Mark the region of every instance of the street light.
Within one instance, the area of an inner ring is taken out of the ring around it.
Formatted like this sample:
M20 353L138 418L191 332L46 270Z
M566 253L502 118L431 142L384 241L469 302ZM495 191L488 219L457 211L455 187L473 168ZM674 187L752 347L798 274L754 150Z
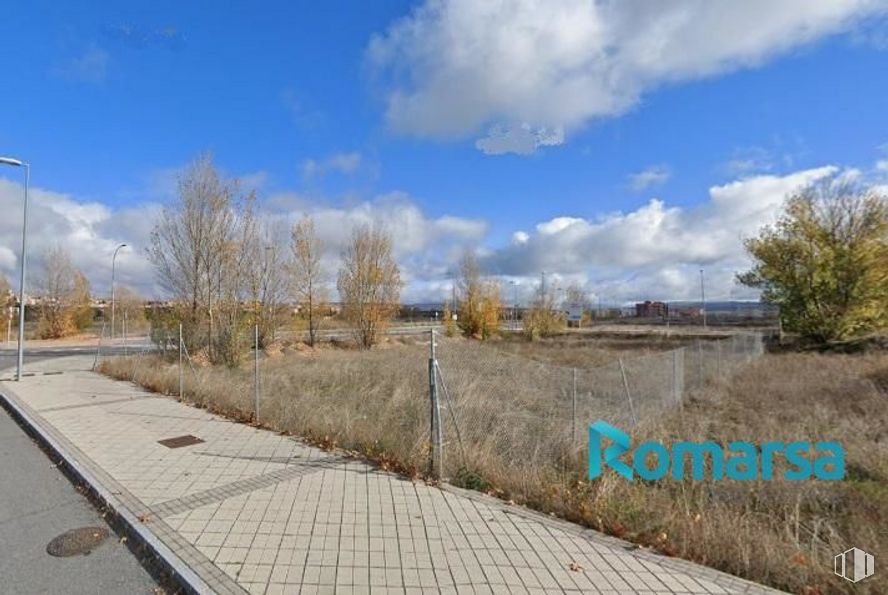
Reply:
M118 245L114 251L112 258L112 268L111 291L111 320L110 339L113 343L115 323L115 284L116 258L118 253L122 248L127 247L127 244L123 243Z
M20 381L22 376L23 368L24 330L25 308L24 296L26 275L26 250L27 228L28 204L28 195L30 172L30 164L17 159L6 157L0 157L0 164L10 165L16 167L25 167L24 217L23 215L22 246L21 267L19 301L19 318L17 362L16 381Z

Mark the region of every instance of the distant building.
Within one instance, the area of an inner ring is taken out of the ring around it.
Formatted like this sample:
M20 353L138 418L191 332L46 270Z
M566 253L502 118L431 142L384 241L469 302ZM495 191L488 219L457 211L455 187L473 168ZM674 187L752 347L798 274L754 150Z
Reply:
M635 304L635 309L636 317L644 318L667 317L669 313L669 308L666 303L658 301L647 301Z

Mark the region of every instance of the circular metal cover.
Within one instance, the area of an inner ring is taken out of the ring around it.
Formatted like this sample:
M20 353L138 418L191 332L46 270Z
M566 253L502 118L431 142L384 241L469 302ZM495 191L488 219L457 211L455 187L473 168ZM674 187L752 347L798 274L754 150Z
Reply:
M68 531L52 539L47 546L46 550L48 554L59 557L65 557L88 553L108 537L110 533L105 527L83 527Z

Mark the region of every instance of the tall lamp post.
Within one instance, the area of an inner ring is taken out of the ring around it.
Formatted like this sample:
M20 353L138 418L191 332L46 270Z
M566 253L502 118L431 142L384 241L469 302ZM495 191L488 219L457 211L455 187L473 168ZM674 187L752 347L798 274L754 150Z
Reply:
M110 339L112 343L114 338L115 318L115 284L116 264L116 260L119 250L120 250L128 245L124 243L118 245L114 251L112 258L112 267L111 290L111 320Z
M23 368L24 332L25 310L25 303L24 298L26 274L26 248L27 232L28 210L28 195L30 171L30 165L18 159L6 157L0 157L0 164L25 168L24 207L22 238L22 245L21 266L19 300L19 317L17 362L16 381L20 381L22 376Z

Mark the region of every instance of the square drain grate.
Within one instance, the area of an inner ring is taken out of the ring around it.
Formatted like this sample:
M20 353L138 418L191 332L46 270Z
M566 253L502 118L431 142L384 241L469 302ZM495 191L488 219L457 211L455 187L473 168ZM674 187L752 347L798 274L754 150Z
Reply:
M179 448L196 444L202 443L205 441L193 435L184 435L182 436L159 440L158 443L172 449Z

